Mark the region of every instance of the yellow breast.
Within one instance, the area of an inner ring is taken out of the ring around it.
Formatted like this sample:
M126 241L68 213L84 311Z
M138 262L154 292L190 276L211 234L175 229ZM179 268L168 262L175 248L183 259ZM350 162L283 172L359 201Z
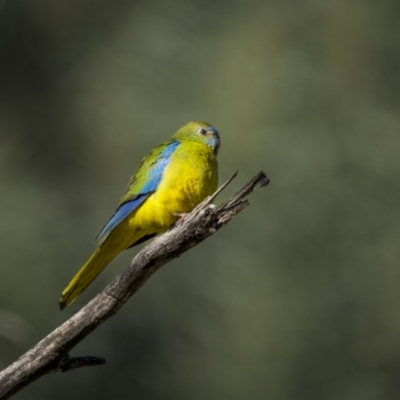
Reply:
M213 152L206 146L202 144L191 142L183 142L172 155L171 159L164 172L162 180L157 189L130 218L129 225L136 228L139 226L147 230L160 233L168 229L177 219L176 213L188 213L200 203L206 197L211 194L216 190L218 183L218 167L216 158Z

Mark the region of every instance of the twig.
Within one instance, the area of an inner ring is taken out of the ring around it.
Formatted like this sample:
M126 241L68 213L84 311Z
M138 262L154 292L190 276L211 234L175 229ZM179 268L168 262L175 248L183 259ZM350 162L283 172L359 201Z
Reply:
M67 354L59 363L56 368L50 371L50 373L59 372L68 372L78 368L83 368L81 367L100 365L105 364L106 360L102 357L91 356L81 357L73 357Z

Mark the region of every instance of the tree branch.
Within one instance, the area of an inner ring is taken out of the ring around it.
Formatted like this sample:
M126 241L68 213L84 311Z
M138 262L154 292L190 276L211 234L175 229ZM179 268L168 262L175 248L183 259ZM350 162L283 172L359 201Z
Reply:
M54 372L64 372L86 366L98 365L105 363L105 359L98 357L72 357L68 354L75 346L107 319L116 314L124 304L155 272L167 263L201 242L224 226L237 214L249 205L246 196L257 189L268 184L270 179L261 171L229 200L218 206L210 205L211 201L229 184L236 174L211 196L206 199L189 214L182 222L164 234L158 237L138 253L130 263L108 286L68 320L52 332L7 368L0 373L0 400L7 399L32 382L46 374Z

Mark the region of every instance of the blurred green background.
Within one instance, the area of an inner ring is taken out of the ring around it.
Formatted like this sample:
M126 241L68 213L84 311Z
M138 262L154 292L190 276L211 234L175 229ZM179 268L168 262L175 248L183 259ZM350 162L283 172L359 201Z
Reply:
M107 358L107 365L42 378L14 397L19 400L76 399L157 399L388 400L400 398L400 211L399 158L400 136L400 4L398 0L278 1L107 1L103 0L17 1L0 2L0 243L0 368L7 366L105 287L138 250L123 253L72 306L60 314L57 304L62 289L94 249L94 238L113 211L140 159L155 145L163 141L189 120L204 119L214 124L221 133L220 178L222 182L238 169L239 176L217 201L223 201L262 168L271 178L271 185L251 196L251 206L222 231L158 272L121 311L74 350L73 355L99 355Z

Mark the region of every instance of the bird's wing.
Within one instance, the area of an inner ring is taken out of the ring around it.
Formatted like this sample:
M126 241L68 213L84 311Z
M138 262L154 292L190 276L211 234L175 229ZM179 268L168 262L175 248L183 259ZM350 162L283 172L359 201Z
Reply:
M96 242L101 245L114 228L124 219L135 210L146 200L148 196L155 192L162 178L164 170L170 161L171 156L180 143L178 140L170 140L154 148L141 162L136 173L132 178L127 190L122 198L119 206L113 215L102 229L96 238Z

